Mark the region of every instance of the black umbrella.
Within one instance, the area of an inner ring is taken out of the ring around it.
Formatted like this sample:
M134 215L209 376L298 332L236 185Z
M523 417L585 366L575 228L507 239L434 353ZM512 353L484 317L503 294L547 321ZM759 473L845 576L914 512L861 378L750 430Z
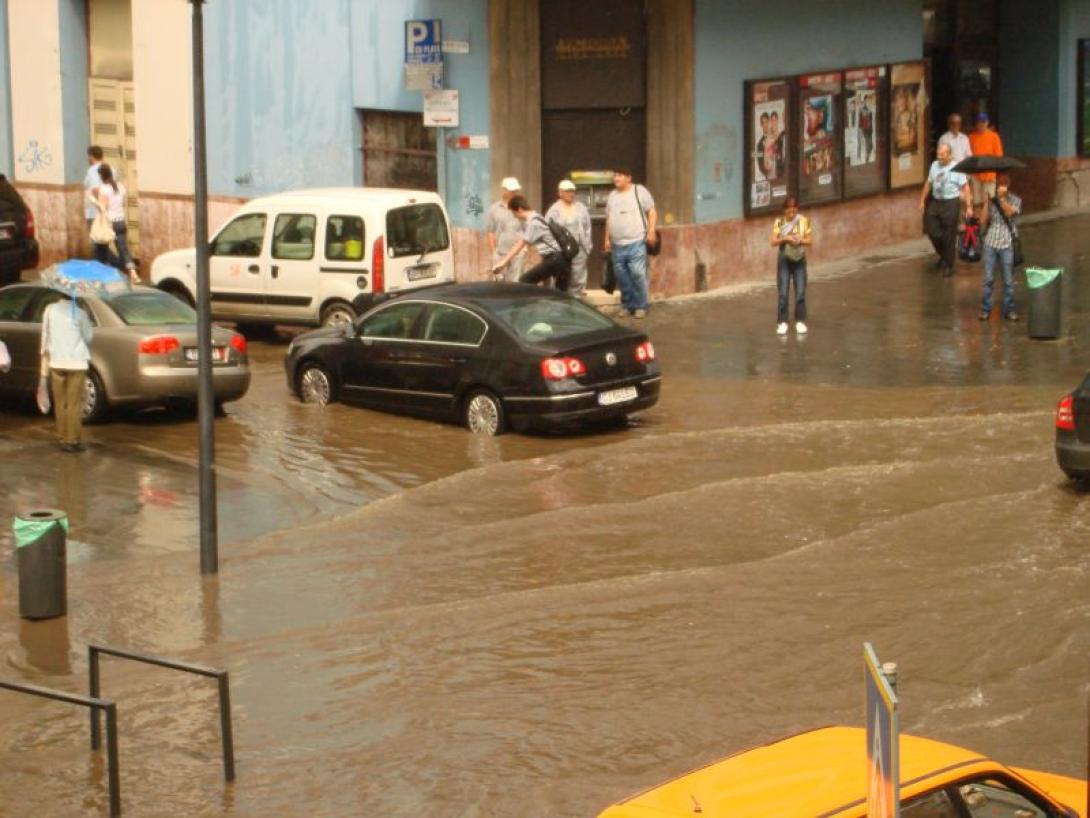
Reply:
M982 155L978 156L971 156L963 160L954 166L953 171L965 173L980 173L1002 171L1027 167L1024 163L1012 157L1003 156Z

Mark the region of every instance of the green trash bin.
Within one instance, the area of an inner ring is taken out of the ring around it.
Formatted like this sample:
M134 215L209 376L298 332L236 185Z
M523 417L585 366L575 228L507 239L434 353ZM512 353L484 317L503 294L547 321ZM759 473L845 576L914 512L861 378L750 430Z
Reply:
M1029 291L1028 334L1031 338L1044 339L1054 339L1060 337L1062 322L1062 268L1048 268L1030 267L1025 270Z
M13 525L17 555L19 583L19 616L28 619L43 619L64 616L67 610L66 588L66 540L69 520L63 511L46 509L16 515Z

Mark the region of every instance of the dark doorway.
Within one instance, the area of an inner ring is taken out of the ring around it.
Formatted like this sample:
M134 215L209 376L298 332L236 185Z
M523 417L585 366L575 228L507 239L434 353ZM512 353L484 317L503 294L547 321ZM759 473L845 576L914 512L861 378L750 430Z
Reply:
M544 193L543 210L555 201L558 181L583 171L610 171L618 167L629 167L637 181L644 180L646 157L646 19L642 0L552 0L541 5L542 186ZM595 249L588 266L588 287L599 287L601 281L604 216L604 197L585 190L579 194L592 210Z
M363 181L365 186L402 188L437 191L437 162L435 130L424 126L420 114L375 110L361 110L360 114L362 123Z
M923 0L924 52L931 64L932 112L931 130L933 144L947 130L946 119L954 111L961 115L965 132L971 130L976 116L981 111L987 112L994 126L999 126L997 70L998 60L998 0Z

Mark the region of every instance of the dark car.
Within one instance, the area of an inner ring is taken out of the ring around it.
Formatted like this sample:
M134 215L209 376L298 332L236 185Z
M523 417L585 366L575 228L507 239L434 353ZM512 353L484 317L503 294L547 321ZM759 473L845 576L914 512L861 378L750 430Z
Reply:
M539 287L520 284L480 283L442 286L395 297L370 310L348 327L319 329L300 336L290 344L285 364L289 387L305 402L324 404L337 399L381 409L460 421L476 433L495 435L511 425L562 424L576 421L619 419L653 405L658 399L661 378L653 347L645 334L622 326L571 296Z
M1077 388L1070 394L1061 399L1056 409L1055 418L1056 437L1055 444L1057 460L1060 467L1067 476L1084 484L1090 485L1090 373Z
M90 296L80 299L80 304L90 317L94 330L88 376L85 381L83 417L88 423L104 417L111 408L173 405L191 411L196 407L198 381L196 312L173 296L149 287L140 286L106 300ZM9 348L13 365L9 372L0 374L0 396L29 398L35 394L39 377L42 317L47 306L62 297L59 293L36 282L25 282L0 289L0 338ZM234 401L246 394L251 378L245 337L224 328L213 327L213 389L216 402Z
M35 235L35 225L33 215L20 195L5 177L0 173L0 286L18 281L22 270L36 268L39 260L39 247Z

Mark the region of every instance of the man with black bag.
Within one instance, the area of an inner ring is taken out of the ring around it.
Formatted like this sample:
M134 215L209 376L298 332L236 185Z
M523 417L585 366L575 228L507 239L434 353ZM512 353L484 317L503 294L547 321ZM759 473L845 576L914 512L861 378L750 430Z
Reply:
M578 251L578 243L562 225L549 221L531 209L525 197L517 195L510 200L508 207L518 220L523 223L523 236L517 240L505 256L497 261L491 269L494 275L501 274L505 266L528 245L534 246L542 259L539 263L519 277L519 282L535 284L552 280L558 290L567 291L571 270L572 260Z
M937 150L937 158L931 165L927 179L921 192L919 206L924 215L924 228L935 249L945 277L953 276L956 256L956 245L959 216L964 202L966 218L971 218L973 214L968 179L966 175L953 169L955 165L949 143L940 143Z
M1021 199L1009 191L1009 177L1001 173L997 178L995 195L984 201L983 222L984 226L983 257L984 274L980 320L987 321L991 314L995 264L998 259L1002 269L1004 290L1002 314L1009 321L1019 320L1015 305L1013 275L1014 268L1021 263L1021 242L1013 221L1022 209Z

